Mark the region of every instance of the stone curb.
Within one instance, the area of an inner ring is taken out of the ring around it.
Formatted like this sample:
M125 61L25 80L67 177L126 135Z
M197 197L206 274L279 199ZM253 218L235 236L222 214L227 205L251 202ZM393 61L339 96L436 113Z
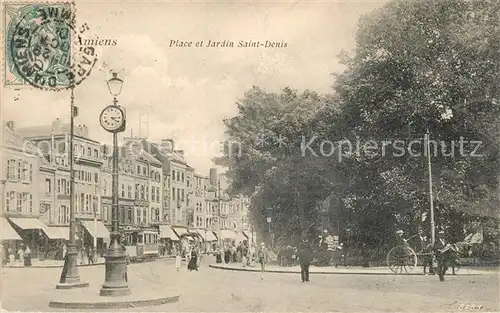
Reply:
M390 272L361 272L353 270L348 272L342 272L312 271L308 272L311 274L332 275L402 275L409 276L407 275L418 276L426 276L422 273L397 274ZM261 272L259 269L247 268L239 268L227 267L215 265L209 265L209 267L216 269L231 271ZM300 274L300 271L271 270L265 270L266 273L293 274ZM483 275L480 273L466 273L464 274L462 273L458 276L472 276Z
M64 263L60 265L33 265L28 267L22 266L13 266L3 265L2 268L17 268L21 269L38 268L62 268L64 265ZM77 267L89 267L103 265L106 263L95 263L93 264L85 264L77 265Z
M89 310L102 309L122 309L142 307L163 305L169 303L174 303L179 301L180 296L171 296L167 297L164 297L152 299L130 300L116 300L110 299L110 301L90 302L72 302L54 301L50 301L49 306L53 308L70 309L85 309Z
M22 266L18 266L2 265L1 268L17 268L21 269L36 268L61 268L64 266L64 262L60 265L34 265L27 267ZM103 265L106 263L102 262L99 262L101 263L87 264L82 264L76 266L78 267L87 267ZM169 259L173 259L175 257L162 257L151 261L139 262L133 263L131 264L136 264L152 262L159 260Z

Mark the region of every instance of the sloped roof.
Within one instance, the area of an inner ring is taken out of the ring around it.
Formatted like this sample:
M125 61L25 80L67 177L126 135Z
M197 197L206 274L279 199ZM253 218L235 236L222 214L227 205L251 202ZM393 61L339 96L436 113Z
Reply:
M31 153L37 155L41 154L40 150L36 146L30 142L24 139L21 135L10 128L6 126L3 127L2 145L6 147L10 147L15 148L26 150Z
M148 162L154 164L161 166L162 166L162 163L146 151L142 151L140 155L139 154L139 158L143 159Z
M42 126L22 127L16 129L16 130L22 137L26 138L43 136L52 134L52 126L50 125L40 125ZM60 132L57 134L53 134L56 135L65 134L63 133L65 132Z
M53 166L47 161L43 155L42 151L31 142L22 137L19 133L6 126L3 127L2 146L7 148L11 147L12 148L22 149L22 150L30 153L39 157L41 165L46 167L53 168Z
M187 163L182 156L176 153L172 152L164 152L160 151L160 149L157 144L151 142L146 140L142 140L143 145L145 145L148 147L148 151L150 151L154 156L157 160L164 161L166 157L168 160L177 162L183 164L187 165Z

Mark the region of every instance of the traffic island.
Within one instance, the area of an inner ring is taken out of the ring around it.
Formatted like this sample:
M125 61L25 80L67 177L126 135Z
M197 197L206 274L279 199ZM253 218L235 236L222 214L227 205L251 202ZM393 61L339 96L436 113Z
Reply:
M154 288L133 288L131 295L121 296L100 296L100 285L83 290L58 290L56 296L49 302L49 307L53 308L66 309L91 310L112 309L138 308L141 307L156 306L171 303L178 302L180 297L172 291L166 291L162 288L164 292L160 292Z
M367 268L363 267L344 267L340 266L337 268L333 266L323 267L319 267L311 266L309 270L310 274L335 275L340 275L344 274L353 275L418 275L423 276L423 267L416 267L411 273L395 274L386 267L371 267ZM212 264L208 267L221 270L252 272L260 272L260 265L256 265L255 267L242 267L240 263L231 263L229 264ZM293 274L300 274L300 267L296 266L285 267L273 266L266 266L266 273ZM465 276L486 274L484 271L465 269L461 269L458 275Z

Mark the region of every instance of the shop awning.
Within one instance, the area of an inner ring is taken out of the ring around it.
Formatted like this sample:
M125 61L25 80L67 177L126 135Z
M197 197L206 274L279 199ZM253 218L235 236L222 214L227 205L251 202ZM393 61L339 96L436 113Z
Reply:
M204 237L206 241L210 241L209 242L213 241L217 241L217 237L215 235L212 231L207 231L205 237Z
M39 229L44 231L45 233L46 226L41 221L36 218L9 218L12 222L22 229L24 230Z
M205 241L206 241L205 236L205 231L203 230L196 230L196 232L198 235L199 236Z
M49 226L45 228L45 232L49 239L64 239L69 240L69 227L56 227L52 226L52 227Z
M19 235L9 223L5 218L0 218L0 236L1 240L22 240L22 239Z
M236 241L241 242L246 241L244 240L248 240L248 237L242 232L237 232Z
M172 228L179 238L180 237L188 233L187 229L183 227L172 227Z
M81 221L84 227L85 227L92 237L99 238L108 238L110 237L110 233L102 221L95 221L95 222L91 220L83 220Z
M178 237L169 225L159 225L159 234L160 238L165 238L170 239L176 241L180 239Z
M225 229L220 231L220 236L222 240L230 239L231 240L236 240L237 236L235 232L234 231Z

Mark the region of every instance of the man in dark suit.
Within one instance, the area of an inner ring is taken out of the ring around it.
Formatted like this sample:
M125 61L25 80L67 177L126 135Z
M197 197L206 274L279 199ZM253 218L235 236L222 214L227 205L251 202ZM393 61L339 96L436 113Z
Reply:
M298 254L298 256L301 268L301 274L302 282L308 282L309 280L309 270L310 264L313 258L313 254L312 249L310 245L307 241L308 240L304 240L301 245Z
M437 263L438 267L437 270L440 281L444 281L444 276L448 268L449 261L450 257L450 250L451 246L446 243L444 236L444 231L440 230L438 233L434 246L434 251L436 255Z

